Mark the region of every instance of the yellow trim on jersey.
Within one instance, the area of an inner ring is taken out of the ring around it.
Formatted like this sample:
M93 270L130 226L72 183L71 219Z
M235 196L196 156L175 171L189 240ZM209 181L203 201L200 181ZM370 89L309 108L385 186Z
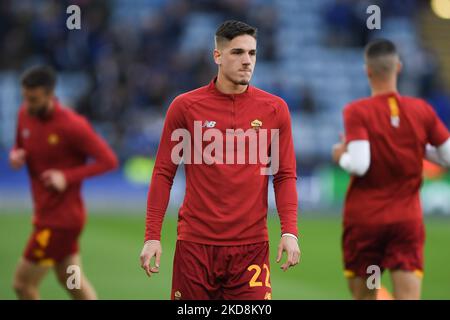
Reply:
M390 108L391 116L391 118L395 117L399 117L400 112L399 107L397 101L395 97L389 97L388 99L388 103Z

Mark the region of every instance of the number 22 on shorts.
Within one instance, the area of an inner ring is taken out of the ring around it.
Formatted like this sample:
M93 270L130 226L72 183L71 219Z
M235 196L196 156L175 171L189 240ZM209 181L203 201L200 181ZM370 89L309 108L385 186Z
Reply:
M269 288L271 288L270 279L270 272L269 267L265 264L263 264L263 268L262 268L258 265L254 264L248 267L247 270L251 272L255 271L250 281L249 282L249 286L252 287L258 287L263 286L263 282L262 281L258 281L258 279L263 269L264 269L265 273L265 278L264 285Z

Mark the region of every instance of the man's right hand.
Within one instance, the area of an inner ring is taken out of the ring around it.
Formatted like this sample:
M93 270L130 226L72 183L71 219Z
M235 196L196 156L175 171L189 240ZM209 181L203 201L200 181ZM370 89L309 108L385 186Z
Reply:
M140 258L141 266L149 277L154 273L159 273L160 260L162 252L160 241L156 240L149 240L145 243L141 253ZM150 262L153 257L155 257L154 267L150 267Z
M13 149L9 154L9 162L11 167L16 170L20 169L25 163L26 153L24 149Z

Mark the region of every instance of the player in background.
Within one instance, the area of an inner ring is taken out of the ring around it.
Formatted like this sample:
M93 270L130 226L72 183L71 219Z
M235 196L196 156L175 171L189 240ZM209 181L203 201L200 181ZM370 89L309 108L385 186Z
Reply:
M99 137L85 119L60 103L54 95L56 76L51 67L39 66L27 70L22 77L22 90L24 101L19 110L15 145L11 151L9 157L11 168L18 169L26 165L30 180L34 211L33 222L34 228L23 255L16 269L13 286L19 299L39 299L39 285L49 269L53 267L60 283L74 299L96 299L96 292L82 271L80 257L78 250L78 240L85 223L86 213L80 191L83 179L117 168L118 162L115 155L103 139ZM72 283L75 287L68 287L67 282L69 276L78 272L67 268L72 265L78 267L80 278L74 279ZM88 158L95 160L87 162Z
M281 223L281 238L278 250L277 263L285 251L288 260L280 267L284 270L299 263L300 255L297 236L297 213L296 164L288 106L282 99L249 85L256 61L256 29L242 22L226 21L217 30L215 37L214 61L218 66L218 75L208 85L176 97L168 109L157 155L148 196L145 243L140 256L142 266L148 276L159 271L161 252L160 233L169 198L171 186L178 166L170 156L179 141L171 141L171 135L177 129L185 129L194 137L194 121L201 122L203 135L215 133L219 140L226 146L227 129L253 130L260 133L268 129L279 129L279 153L272 149L272 160L279 155L279 167L273 179L277 208ZM188 164L185 160L186 186L184 202L179 210L177 243L175 252L171 299L271 299L268 233L267 228L268 175L260 174L261 164L241 164L215 163ZM232 155L235 159L241 155L248 155L249 149L239 151L235 149ZM151 258L155 258L154 264L150 265Z
M372 96L351 103L345 107L343 113L345 132L345 140L333 147L333 159L345 170L352 175L345 202L344 211L343 253L346 277L354 299L376 299L376 290L370 290L365 281L369 275L367 269L371 265L379 266L381 272L389 268L393 287L394 299L420 299L423 270L423 251L425 236L419 190L422 183L422 166L424 158L446 167L450 167L450 134L431 107L422 99L399 95L397 88L397 78L402 66L394 44L387 40L377 40L368 44L365 49L365 57L366 71L370 84Z

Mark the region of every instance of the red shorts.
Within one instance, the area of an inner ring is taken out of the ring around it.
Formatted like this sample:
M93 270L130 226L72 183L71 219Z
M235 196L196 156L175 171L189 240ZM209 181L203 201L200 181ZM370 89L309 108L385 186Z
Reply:
M74 254L78 252L78 239L81 233L82 229L58 229L43 227L35 227L29 239L23 256L29 261L47 266L52 266L56 263L60 263L65 258L70 255Z
M176 246L173 272L171 300L205 300L209 299L220 300L271 300L271 293L269 261L269 242L235 246L222 246L208 245L178 240Z
M415 272L421 277L423 270L423 250L425 238L424 224L420 221L410 221L383 225L350 225L344 227L343 242L345 273L347 277L351 277L356 276L366 278L373 273L367 271L368 266L373 265L378 266L382 272L385 269L411 271Z

